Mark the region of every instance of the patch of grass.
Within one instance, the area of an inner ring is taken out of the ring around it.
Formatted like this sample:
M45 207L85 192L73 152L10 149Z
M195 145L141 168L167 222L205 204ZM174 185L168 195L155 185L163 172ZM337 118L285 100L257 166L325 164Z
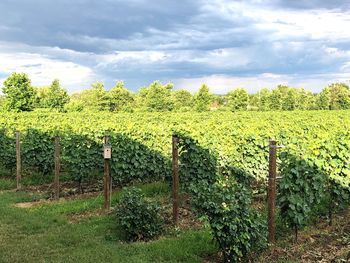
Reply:
M0 178L0 190L8 190L16 188L16 181L11 179L4 178Z
M57 202L48 202L32 208L31 209L41 213L50 214L78 214L83 213L89 211L98 209L102 207L104 201L102 192L96 196L91 196L83 198L70 200L68 199L63 199ZM146 184L137 186L142 190L146 197L153 198L160 198L169 194L169 186L162 182ZM111 202L113 208L119 200L121 196L121 192L117 191L112 193Z
M151 242L129 243L119 242L117 234L114 230L116 222L113 215L104 215L96 217L73 224L68 222L62 215L74 211L79 212L102 205L102 197L98 197L96 202L93 197L88 200L74 200L58 203L46 204L37 208L29 209L18 208L14 206L15 202L36 201L42 197L24 192L7 192L0 194L0 261L5 263L28 262L146 262L202 262L203 258L216 253L217 249L211 241L211 236L207 229L179 232L177 236L167 236ZM146 186L145 192L152 196L154 187ZM118 199L119 193L115 193L113 197L114 202Z

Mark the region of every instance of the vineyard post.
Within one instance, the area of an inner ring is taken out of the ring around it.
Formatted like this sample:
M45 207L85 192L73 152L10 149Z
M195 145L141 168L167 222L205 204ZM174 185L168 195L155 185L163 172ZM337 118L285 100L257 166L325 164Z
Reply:
M275 222L276 196L276 181L277 167L276 162L277 156L276 151L277 153L277 148L276 141L272 140L270 140L269 145L269 170L268 191L268 242L272 244L273 243L275 242L275 237L276 227Z
M21 188L21 153L20 136L20 132L18 131L16 131L16 172L17 186L17 190L20 190Z
M111 203L111 176L110 174L111 166L110 162L111 158L111 153L112 149L110 143L110 137L108 136L104 136L104 209L108 211L109 209L110 211Z
M179 160L178 151L178 145L179 139L175 133L172 137L172 182L173 202L173 222L175 226L177 226L179 218L179 171L178 158Z
M60 170L60 137L56 136L55 138L54 147L55 147L54 154L55 169L54 180L54 197L55 199L59 199L60 186L59 182Z

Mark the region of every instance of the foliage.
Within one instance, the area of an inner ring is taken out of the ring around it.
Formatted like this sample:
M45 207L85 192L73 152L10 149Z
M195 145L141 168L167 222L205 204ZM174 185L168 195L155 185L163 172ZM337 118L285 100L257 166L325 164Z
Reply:
M108 110L108 102L107 93L105 89L104 84L101 82L97 81L91 85L91 88L83 91L80 95L80 99L83 103L84 107L84 109L87 109L96 111Z
M213 165L219 168L228 164L241 168L256 178L265 179L268 166L268 140L273 137L281 144L286 145L290 149L296 148L295 153L296 157L302 154L315 163L326 177L328 175L345 184L349 182L350 158L350 121L348 111L337 111L331 112L314 111L297 113L289 112L274 113L266 112L240 112L180 113L125 113L111 114L107 112L54 113L40 112L18 113L3 113L0 117L0 127L4 130L0 134L0 141L4 142L4 146L0 148L0 163L6 163L9 168L15 169L14 150L14 131L19 129L22 133L23 150L41 143L37 141L32 143L28 142L33 137L26 137L26 131L33 128L42 135L52 138L57 134L61 136L62 154L62 169L73 174L78 173L74 178L87 177L90 172L95 171L100 173L103 164L102 155L102 146L104 133L108 129L113 147L112 174L117 184L125 184L135 181L149 181L168 178L171 174L171 136L175 130L185 133L193 146L189 151L197 151L207 163L203 167ZM188 168L188 177L196 176L196 167L200 159L193 161L193 166ZM23 156L23 160L28 159L27 167L36 167L35 160L31 161L30 157ZM53 143L51 139L39 147L52 147ZM47 161L53 163L53 157L48 152Z
M251 200L250 181L251 177L242 170L234 167L220 166L220 163L216 161L216 156L206 149L201 148L196 141L183 134L180 137L181 154L180 155L180 163L181 183L188 189L192 196L192 204L201 215L205 215L208 219L214 239L216 240L224 256L226 262L237 262L242 259L247 257L252 248L256 249L265 245L266 241L266 229L259 216L251 207Z
M126 89L123 82L122 81L118 81L114 87L108 92L109 108L110 111L123 111L127 110L131 108L134 101L134 96L130 91Z
M203 84L200 88L198 92L196 93L194 97L195 107L196 111L201 112L210 110L210 105L212 100L212 96L209 91L209 89L207 85Z
M326 109L334 110L343 109L349 109L350 107L350 93L349 88L346 84L340 83L335 83L330 85L323 90L320 95L322 96L322 106Z
M125 189L118 205L116 209L116 212L118 223L125 236L126 240L130 241L149 240L156 237L161 234L163 224L162 219L160 215L160 206L156 204L146 200L142 193L141 189L135 188L131 188L129 189Z
M12 73L4 82L4 86L2 90L5 95L6 99L6 109L13 111L29 111L33 109L35 98L35 89L31 86L31 82L27 75L23 73Z
M171 95L171 91L173 87L173 84L169 83L165 85L162 85L159 81L155 81L149 87L143 88L141 92L140 90L140 95L142 103L147 109L149 111L169 111L173 109L173 104Z
M199 208L207 216L211 229L214 238L217 242L224 256L226 262L237 262L243 259L246 259L250 252L266 245L266 227L262 219L251 207L251 198L249 189L243 184L237 182L234 177L227 177L223 176L218 178L217 182L209 186L199 183L198 190L201 194L195 197L194 202Z
M72 112L77 111L103 111L144 112L148 111L153 112L175 111L180 112L189 112L196 111L201 112L210 110L231 111L243 110L266 111L270 110L279 111L306 110L327 110L350 109L350 93L348 85L341 83L333 83L322 90L322 92L315 94L302 88L291 87L284 85L279 85L271 90L264 88L255 93L249 94L246 89L240 88L229 91L225 94L211 94L207 85L203 84L194 96L188 91L183 89L173 91L174 85L170 83L163 85L159 81L155 81L148 86L140 88L138 92L134 93L126 89L122 81L118 81L109 91L105 89L104 84L99 81L92 84L90 89L68 96L66 91L60 87L58 80L54 80L51 86L47 86L39 88L34 88L34 101L30 100L29 107L23 110L29 110L33 108L50 108ZM19 97L13 96L14 100L6 100L7 110L23 111L19 108L21 104L11 106L10 103L15 104L16 99L25 102ZM0 100L0 110L1 104L5 103ZM30 85L30 81L26 75L25 75Z
M247 110L249 97L248 94L248 93L245 89L241 88L238 88L231 91L227 94L227 103L229 107L230 107L232 111L243 110Z
M60 85L59 80L57 80L57 79L53 81L48 90L47 96L44 103L48 108L55 109L62 111L65 105L65 104L69 102L69 97L67 91L63 89Z
M180 163L181 183L182 187L191 191L196 192L198 182L206 183L208 186L214 183L216 179L217 162L215 157L211 153L208 149L204 149L198 145L198 142L194 140L190 137L182 134L180 136L180 141L179 145L181 149L180 154Z
M36 96L35 98L35 102L34 104L35 108L46 108L47 106L47 104L46 103L50 87L46 86L42 86L44 87L34 87Z
M52 157L54 153L53 140L49 133L39 131L35 129L28 129L22 136L22 140L23 142L21 146L22 152L21 150L23 168L28 171L37 173L50 174L53 170L54 163L52 161Z
M323 200L325 192L325 183L327 179L325 175L319 170L312 160L305 159L289 154L284 153L282 157L281 173L282 179L279 185L279 205L281 209L281 217L285 220L286 224L294 228L298 229L305 225L313 209Z
M192 94L188 91L183 89L179 90L177 90L173 92L174 110L179 110L183 109L187 107L191 107L193 103L193 98Z

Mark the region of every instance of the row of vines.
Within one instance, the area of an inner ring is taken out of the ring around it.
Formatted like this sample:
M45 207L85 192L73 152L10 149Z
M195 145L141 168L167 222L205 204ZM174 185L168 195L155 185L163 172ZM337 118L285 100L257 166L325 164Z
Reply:
M21 130L24 167L29 171L35 170L50 174L53 167L53 136L60 135L62 143L63 168L71 173L76 178L89 176L90 172L101 168L101 146L106 132L112 137L113 153L113 171L116 180L126 181L162 178L170 174L171 136L174 132L182 132L198 142L198 145L209 150L222 166L229 164L239 167L256 178L266 178L268 150L268 140L272 138L286 146L285 150L314 164L320 170L342 183L349 184L350 180L350 119L348 111L330 112L319 112L268 113L206 113L202 114L184 113L117 114L101 113L90 114L28 113L5 113L0 116L0 152L1 164L9 168L15 168L14 134L16 130Z
M180 178L182 187L193 195L193 204L197 211L207 217L219 246L228 258L240 259L247 254L252 246L260 246L264 241L264 218L251 208L252 180L262 182L263 191L268 169L268 142L272 137L285 147L279 149L278 161L279 171L282 178L279 183L278 203L280 214L285 224L296 230L306 224L313 213L317 213L325 203L329 212L350 204L350 116L348 111L318 112L310 112L220 113L140 113L136 114L84 113L61 114L57 113L6 113L0 117L0 165L3 169L14 170L15 162L14 132L19 129L22 134L22 154L23 166L26 173L40 172L48 176L53 172L53 137L59 135L61 139L63 171L74 180L81 182L92 176L100 176L103 169L102 154L103 137L106 133L110 136L113 149L112 160L112 176L115 184L122 185L137 181L142 182L165 180L171 181L171 135L177 133L180 138Z

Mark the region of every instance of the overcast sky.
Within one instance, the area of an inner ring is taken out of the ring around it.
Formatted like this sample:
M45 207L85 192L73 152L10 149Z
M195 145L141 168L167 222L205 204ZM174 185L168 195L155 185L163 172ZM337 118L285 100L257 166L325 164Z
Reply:
M99 80L105 83L106 88L112 87L116 80L124 80L127 88L134 90L149 84L154 80L174 83L176 88L185 88L195 92L202 83L207 83L213 92L222 93L239 86L254 92L263 87L271 88L281 83L317 92L331 82L341 81L349 83L350 77L350 0L309 0L305 1L285 0L246 0L242 1L216 0L68 0L0 0L0 83L12 72L27 72L35 86L47 85L55 78L60 79L62 85L71 92L88 89L92 82Z

